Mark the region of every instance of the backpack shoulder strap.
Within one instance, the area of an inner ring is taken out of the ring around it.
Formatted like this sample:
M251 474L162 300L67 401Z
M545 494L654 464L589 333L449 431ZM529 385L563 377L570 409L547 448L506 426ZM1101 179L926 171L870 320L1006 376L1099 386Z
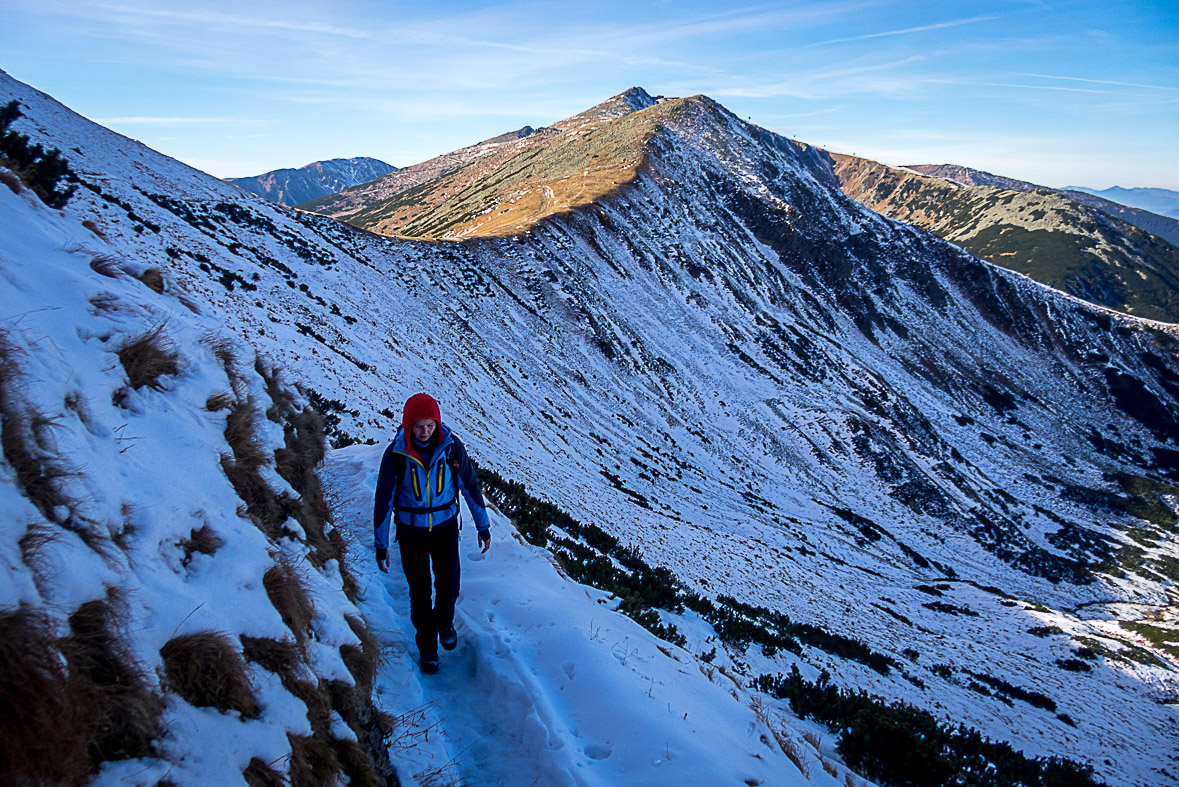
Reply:
M455 447L457 443L461 448L461 444L457 442L457 437L454 437L452 443L447 448L447 454L444 460L449 466L452 485L453 498L457 506L457 511L458 527L461 532L463 522L461 504L459 501L459 477L460 461L454 455Z
M395 453L393 457L394 488L390 503L392 510L391 518L392 528L394 532L394 541L397 541L398 510L397 501L399 488L405 473L406 465L406 460L405 456L399 453Z

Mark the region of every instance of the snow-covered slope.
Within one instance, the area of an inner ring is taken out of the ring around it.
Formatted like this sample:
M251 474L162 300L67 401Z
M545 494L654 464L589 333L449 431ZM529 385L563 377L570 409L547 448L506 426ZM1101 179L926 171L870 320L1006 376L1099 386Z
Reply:
M243 190L286 206L291 206L336 193L379 177L397 169L382 161L368 157L354 157L313 162L297 169L286 168L272 171L256 176L225 179Z
M0 369L0 437L4 461L0 463L0 629L0 682L4 691L3 781L11 784L80 783L96 767L100 784L230 784L284 773L297 780L342 770L358 783L375 783L384 757L370 689L376 648L348 594L356 589L344 563L342 535L327 524L316 478L307 471L323 454L317 415L280 374L225 331L216 317L193 314L194 304L160 288L160 272L143 262L115 256L97 233L42 205L32 192L0 189Z
M339 419L337 434L380 441L392 435L401 401L419 389L433 392L479 462L622 540L714 602L726 595L860 643L890 661L881 671L808 643L791 652L715 640L700 620L663 615L683 631L690 654L716 649L738 683L799 666L807 678L827 669L836 683L915 704L1038 756L1056 754L1090 762L1111 782L1148 785L1172 778L1177 675L1172 635L1176 549L1174 499L1177 374L1174 329L1091 307L859 207L838 193L811 149L745 124L705 98L666 106L633 183L517 237L438 245L376 237L324 218L267 205L91 124L5 76L0 101L15 95L27 106L21 130L64 151L85 183L63 213L62 223L93 222L108 255L165 269L165 283L317 392ZM500 631L484 612L504 596L478 583L465 603L476 671ZM544 640L523 638L524 657L548 670L542 683L516 682L534 702L559 690ZM18 206L15 222L41 222L40 214ZM537 717L557 724L578 716L541 712ZM488 560L517 560L517 551L493 551ZM364 525L354 529L364 567ZM364 491L349 496L362 514Z

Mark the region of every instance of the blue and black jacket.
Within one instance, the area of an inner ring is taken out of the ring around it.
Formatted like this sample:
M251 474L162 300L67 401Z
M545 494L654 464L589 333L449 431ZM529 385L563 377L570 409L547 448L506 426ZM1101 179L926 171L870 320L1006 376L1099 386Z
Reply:
M478 530L482 532L490 528L480 485L469 457L462 443L445 424L439 423L431 450L425 460L416 450L409 450L404 429L400 429L384 454L378 477L374 510L375 548L380 551L388 548L390 522L417 529L430 530L455 524L459 515L458 493L461 488Z

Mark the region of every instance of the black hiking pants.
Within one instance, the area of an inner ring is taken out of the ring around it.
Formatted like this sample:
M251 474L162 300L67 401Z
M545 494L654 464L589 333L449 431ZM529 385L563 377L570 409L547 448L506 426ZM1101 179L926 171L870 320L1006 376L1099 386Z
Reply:
M453 520L430 531L397 525L397 535L402 565L409 586L411 620L416 630L416 643L421 656L437 654L438 630L453 628L455 606L460 587L459 532L457 520ZM433 572L434 598L431 604L431 567Z

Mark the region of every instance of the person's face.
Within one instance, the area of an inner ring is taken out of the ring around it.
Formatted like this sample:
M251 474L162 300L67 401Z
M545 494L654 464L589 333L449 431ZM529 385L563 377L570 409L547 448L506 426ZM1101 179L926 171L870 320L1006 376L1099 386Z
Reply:
M428 443L431 439L435 431L437 424L433 419L419 419L411 426L411 432L414 439L420 443Z

